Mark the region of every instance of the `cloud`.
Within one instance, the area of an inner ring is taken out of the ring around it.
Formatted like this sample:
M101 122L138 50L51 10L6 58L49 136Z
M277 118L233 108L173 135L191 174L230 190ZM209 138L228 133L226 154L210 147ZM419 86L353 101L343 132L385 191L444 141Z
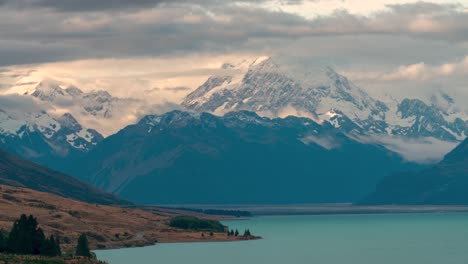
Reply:
M439 162L449 152L455 148L459 144L456 142L451 142L443 141L433 138L429 138L413 139L390 136L374 135L370 137L357 137L356 139L364 143L380 144L393 151L401 155L406 161L415 162L423 164L433 164Z
M0 96L0 110L7 111L11 115L15 115L15 113L23 114L26 113L36 113L49 110L50 108L49 106L40 103L30 97L23 96L17 95L7 95L5 96Z
M240 1L232 2L211 0L185 1L167 1L145 0L140 1L17 0L4 2L4 8L0 8L0 29L2 33L0 40L1 65L6 65L92 58L104 58L142 56L164 56L178 54L247 52L272 53L306 38L308 49L321 51L314 44L314 39L326 37L330 45L335 45L336 39L346 35L361 38L375 36L379 38L395 38L393 44L397 45L401 36L419 39L425 42L451 42L453 47L468 41L468 14L457 5L420 3L383 6L381 11L369 16L350 13L346 10L336 10L330 14L308 18L296 14L263 8L261 4L269 1ZM301 6L302 1L286 1L286 6ZM346 43L350 50L359 44L360 39ZM250 3L243 6L238 2ZM382 51L378 46L372 49ZM85 10L98 12L80 12Z
M185 92L181 89L167 90L162 88L187 87L193 88L204 78L212 74L214 66L204 69L198 61L208 58L219 63L227 61L219 55L231 54L268 55L283 55L309 64L330 65L347 75L361 87L370 91L382 91L399 88L403 91L421 89L446 89L453 87L466 90L467 76L462 62L468 54L468 14L466 7L459 4L449 4L442 0L431 0L427 2L404 0L380 0L370 1L348 0L284 1L278 0L252 1L197 0L153 1L29 0L0 0L0 67L23 64L45 64L60 68L55 62L78 61L75 67L68 67L68 74L75 72L87 77L85 85L93 88L112 87L116 94L124 97L139 87L145 87L145 91L158 86L162 90L152 93L177 102ZM165 58L160 62L165 71L156 73L157 77L137 76L155 74L151 70L155 65L144 61L153 58ZM192 56L191 67L181 70L179 64L186 64L189 60L180 61L175 58L187 58ZM0 84L0 89L4 89L6 84ZM165 65L172 60L179 62ZM136 78L120 78L131 75ZM97 62L88 64L83 61Z
M0 6L3 5L12 8L28 9L41 8L49 8L59 12L93 12L110 11L132 9L154 8L162 4L187 3L194 4L225 4L225 1L221 0L130 0L132 1L124 0L107 0L103 1L89 0L0 0ZM259 3L267 0L238 0L237 3ZM302 0L291 0L282 2L289 5L302 3Z
M422 62L400 66L388 72L369 72L369 71L358 73L360 72L351 72L345 73L353 79L361 81L366 80L393 81L417 81L440 80L440 78L446 78L465 77L468 73L468 55L462 59L452 62L447 62L440 64L432 65Z
M167 87L162 89L164 90L174 92L176 92L174 93L188 91L192 90L191 88L182 86L177 86L179 87Z
M94 11L113 10L137 8L142 8L153 7L159 4L178 0L134 0L130 1L124 0L107 0L103 1L87 0L1 0L0 5L6 5L10 7L21 8L51 8L61 12L71 12Z

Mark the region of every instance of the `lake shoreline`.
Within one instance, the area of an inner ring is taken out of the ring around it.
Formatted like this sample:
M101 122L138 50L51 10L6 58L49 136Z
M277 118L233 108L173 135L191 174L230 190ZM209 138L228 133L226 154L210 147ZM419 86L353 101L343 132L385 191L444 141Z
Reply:
M415 206L397 206L393 205L383 206L359 206L348 204L314 204L312 205L187 205L187 207L201 209L211 208L227 210L244 210L253 213L252 217L243 217L225 216L194 214L200 217L222 221L247 221L253 217L273 216L287 216L342 215L363 215L367 214L371 215L386 214L425 214L448 213L468 213L468 206L435 206L431 205ZM197 243L232 242L239 242L264 239L260 236L254 236L247 238L241 236L237 237L226 236L224 233L214 233L214 237L210 237L208 232L187 231L179 230L175 236L171 238L168 236L163 239L153 243L133 245L125 247L111 247L104 249L94 249L97 250L110 250L141 247L148 247L160 244ZM174 209L178 214L182 211ZM166 210L171 211L164 204ZM200 235L205 232L204 238ZM158 206L153 207L158 209Z
M348 215L338 216L334 215L312 216L258 216L245 221L228 221L223 223L235 229L242 230L249 228L265 239L237 243L169 243L137 249L95 251L98 257L112 264L126 264L138 258L140 264L162 263L181 264L185 263L230 264L243 263L247 264L268 263L272 264L293 263L301 264L314 263L334 264L343 263L379 264L412 263L438 264L442 263L451 264L464 263L468 256L466 249L468 242L466 241L468 213L446 214L398 214Z
M183 205L191 208L202 209L210 208L228 210L242 210L250 212L254 216L296 215L337 215L360 214L396 214L419 213L461 213L468 212L468 206L456 205L389 205L367 206L343 203L341 204L302 204L280 205L196 205ZM241 220L246 218L224 217L220 220Z

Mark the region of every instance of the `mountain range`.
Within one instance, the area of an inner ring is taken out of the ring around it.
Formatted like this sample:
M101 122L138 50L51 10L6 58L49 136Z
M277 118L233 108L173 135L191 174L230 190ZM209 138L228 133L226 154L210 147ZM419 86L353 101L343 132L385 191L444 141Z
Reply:
M309 118L318 123L328 121L336 128L364 143L379 144L411 161L426 163L434 163L438 161L466 137L468 128L468 114L456 99L441 90L430 95L419 98L404 98L396 99L391 95L373 96L330 67L314 67L286 62L279 58L261 57L255 59L232 63L224 63L216 73L187 95L182 102L174 102L166 111L177 108L200 113L207 112L219 115L234 111L246 110L269 118L296 116ZM141 118L154 112L151 106L139 96L120 98L112 96L109 91L92 89L85 92L69 82L49 77L36 77L32 74L23 76L19 78L0 94L0 99L13 95L32 100L41 105L42 109L15 112L0 105L0 135L4 141L14 140L16 144L23 139L23 127L28 126L30 131L39 130L45 137L46 144L58 150L46 151L37 151L27 144L17 151L13 147L8 150L47 165L50 164L38 157L38 152L51 154L55 157L66 155L70 150L64 143L69 143L72 148L87 152L103 138L113 134L128 125L134 124ZM58 133L60 141L52 137L61 126L59 118L66 118L77 128L71 133ZM417 149L426 149L422 153Z
M451 143L452 148L468 135L468 116L451 96L441 91L432 95L429 100L414 98L407 98L397 100L390 96L375 98L329 67L315 67L305 68L291 67L274 58L265 57L257 59L253 64L226 64L222 67L226 71L211 77L202 85L187 96L181 105L190 110L200 112L209 112L221 115L226 112L244 110L255 112L263 116L278 117L285 117L290 115L307 117L319 122L328 121L343 132L362 138L366 141L383 144L390 149L404 155L408 144L399 144L401 149L392 147L392 143L396 144L398 139L420 139L429 138ZM421 161L419 156L413 159Z
M263 57L238 63L224 63L217 72L197 88L187 94L176 110L159 115L148 114L151 110L135 113L132 106L144 103L136 98L118 98L103 90L82 90L74 85L51 78L30 82L22 79L0 93L0 147L18 156L87 181L100 188L139 203L237 203L348 202L358 200L372 192L376 184L386 175L421 168L417 163L436 163L448 152L465 139L468 132L468 115L460 106L460 102L441 90L427 98L404 98L398 100L390 96L373 96L330 67L302 67L287 64L276 58Z
M104 190L115 193L134 202L148 204L199 203L298 203L344 202L353 201L371 192L378 181L388 173L418 167L406 162L396 154L378 145L363 144L347 136L328 123L319 124L309 119L294 117L272 119L261 117L254 113L244 111L228 113L222 117L206 113L201 114L179 111L174 111L161 115L145 116L139 123L126 127L116 134L105 139L80 160L75 160L77 166L69 167L67 172L83 179Z

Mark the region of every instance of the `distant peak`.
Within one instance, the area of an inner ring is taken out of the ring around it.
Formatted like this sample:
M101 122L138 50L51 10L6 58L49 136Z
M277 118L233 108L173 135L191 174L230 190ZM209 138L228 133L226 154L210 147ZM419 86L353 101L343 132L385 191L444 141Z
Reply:
M36 86L35 90L32 94L32 97L33 96L40 99L44 101L47 101L55 99L58 95L65 95L64 90L60 87L58 83L50 80L43 80Z
M96 96L109 98L112 97L110 93L106 91L102 90L94 90L87 94L91 96Z
M65 89L67 93L73 96L78 96L84 93L83 92L83 91L78 88L74 86L69 86L69 87Z
M71 114L67 113L66 113L57 119L57 120L60 124L60 125L73 131L73 132L77 132L81 130L82 128L80 124L78 122Z
M271 62L271 58L268 56L260 56L262 57L258 57L252 64L252 66L255 66L263 63L269 61Z
M341 76L330 66L326 66L325 69L326 74L331 78L335 79Z
M229 69L236 68L234 67L236 66L231 63L224 63L221 67L221 69Z

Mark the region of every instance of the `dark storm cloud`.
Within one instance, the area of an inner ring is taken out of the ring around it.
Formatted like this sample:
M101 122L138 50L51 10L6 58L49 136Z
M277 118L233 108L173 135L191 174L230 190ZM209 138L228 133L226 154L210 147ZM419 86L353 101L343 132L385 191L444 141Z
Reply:
M165 2L176 2L177 0L104 0L0 0L0 5L3 5L15 8L52 8L59 11L69 12L92 11L115 10L119 9L138 8L152 7Z
M163 3L170 4L180 3L199 4L226 4L227 1L223 0L0 0L0 5L7 5L14 8L50 8L62 12L73 12L104 11L115 10L132 9L151 8ZM283 1L287 4L298 4L302 2L302 0L291 0L287 1ZM254 3L263 2L266 0L241 0L237 2L247 2Z
M9 113L14 115L17 111L20 115L25 112L39 112L48 110L48 107L39 103L31 97L29 97L18 95L2 95L0 98L0 107L9 112Z

